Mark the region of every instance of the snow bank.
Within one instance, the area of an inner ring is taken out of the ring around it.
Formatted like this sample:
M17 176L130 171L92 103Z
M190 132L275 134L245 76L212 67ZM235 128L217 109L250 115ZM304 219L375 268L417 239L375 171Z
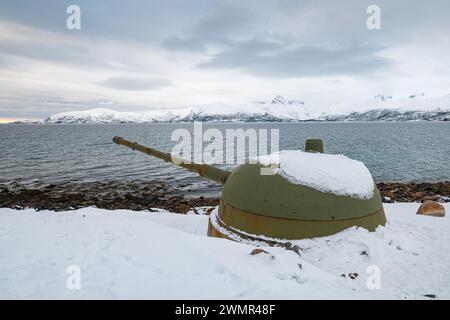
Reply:
M386 204L385 209L389 223L372 233L360 228L351 228L332 236L293 242L302 248L300 258L296 253L279 248L262 247L271 254L249 255L254 246L206 236L208 216L182 215L163 212L156 213L121 210L113 211L90 208L61 213L43 211L0 209L0 298L75 299L101 298L114 299L292 299L336 298L341 299L426 299L425 295L434 295L439 299L450 298L450 258L448 254L450 239L450 219L414 215L420 204ZM65 285L69 275L66 271L70 265L80 266L81 289L72 291ZM367 285L373 265L380 270L380 289L369 289ZM348 273L358 273L355 279L348 278ZM445 204L446 210L450 212L450 204Z
M280 165L276 172L292 183L307 186L323 192L339 195L349 196L360 199L368 199L373 196L374 186L374 181L368 169L362 162L348 158L342 155L304 152L299 150L286 150L257 158L258 163L267 166L274 164Z

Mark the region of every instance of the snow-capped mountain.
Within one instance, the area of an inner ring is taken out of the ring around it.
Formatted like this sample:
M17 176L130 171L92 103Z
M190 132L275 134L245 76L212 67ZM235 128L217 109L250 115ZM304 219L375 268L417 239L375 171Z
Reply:
M137 123L160 122L181 122L204 121L243 121L247 122L262 121L296 121L316 118L320 115L315 113L313 109L306 106L301 102L291 100L289 101L280 96L276 96L270 103L262 102L254 102L241 105L210 104L199 106L180 109L158 109L140 113L114 111L106 108L98 108L82 111L75 111L59 113L48 118L43 122L48 123Z
M423 94L413 94L403 98L396 98L386 95L377 95L369 100L358 103L348 104L337 103L333 105L321 105L300 101L288 100L281 96L276 96L269 102L254 102L241 105L209 104L200 106L177 109L157 109L140 113L115 111L104 108L98 108L81 111L62 112L45 119L43 123L72 123L76 124L85 123L142 123L165 122L190 122L197 121L220 122L266 122L329 121L400 121L427 120L446 121L450 120L450 95L439 97L428 97Z
M389 121L393 122L398 121L418 121L422 120L427 121L450 121L450 110L419 111L403 111L396 109L377 109L364 112L352 112L348 114L331 116L325 116L320 120L329 121Z

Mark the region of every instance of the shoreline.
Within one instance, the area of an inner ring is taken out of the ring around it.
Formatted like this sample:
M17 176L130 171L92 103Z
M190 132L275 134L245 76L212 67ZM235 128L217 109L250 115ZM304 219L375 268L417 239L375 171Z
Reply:
M95 207L103 209L127 209L137 211L143 211L157 208L184 214L196 207L215 206L219 204L219 196L191 196L188 191L180 187L171 186L161 181L136 181L132 182L112 181L102 181L100 182L68 183L47 184L40 186L31 187L18 184L0 184L0 208L10 208L20 210L26 208L32 208L38 210L67 211L87 207ZM432 200L443 203L450 202L450 181L442 181L438 182L409 183L395 182L381 182L377 183L383 202L387 203L402 202L422 202L428 200Z

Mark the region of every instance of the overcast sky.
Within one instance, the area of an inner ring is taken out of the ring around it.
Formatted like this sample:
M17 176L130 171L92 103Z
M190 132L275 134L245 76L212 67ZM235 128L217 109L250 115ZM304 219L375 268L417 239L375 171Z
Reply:
M210 0L116 1L110 0L82 1L46 0L40 1L0 0L0 118L42 118L58 112L103 107L119 110L139 111L162 106L167 108L217 102L240 103L257 100L269 100L278 93L289 99L326 102L367 99L377 94L401 96L422 92L431 95L450 94L450 1L381 1L349 0L345 1L257 0L222 1ZM67 6L77 4L81 10L81 30L69 30L66 26ZM381 10L381 30L369 30L366 25L368 5L377 4Z

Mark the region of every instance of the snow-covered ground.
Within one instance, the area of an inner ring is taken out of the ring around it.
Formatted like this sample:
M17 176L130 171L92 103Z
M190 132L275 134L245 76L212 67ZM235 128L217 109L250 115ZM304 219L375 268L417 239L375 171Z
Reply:
M415 215L418 203L384 204L389 223L372 234L361 228L351 228L333 236L295 241L302 249L300 258L295 252L273 247L263 247L269 254L249 255L254 246L206 236L208 216L198 215L182 215L163 212L156 213L121 210L111 211L89 208L61 213L43 211L0 209L0 298L77 299L97 298L180 299L310 299L320 298L357 299L429 299L423 295L435 295L437 299L450 298L450 219ZM78 267L80 272L80 289L69 289L65 282L77 275ZM374 280L379 269L380 289L369 289L366 281ZM355 279L349 278L348 273L359 273ZM450 204L445 204L446 212L450 212Z

